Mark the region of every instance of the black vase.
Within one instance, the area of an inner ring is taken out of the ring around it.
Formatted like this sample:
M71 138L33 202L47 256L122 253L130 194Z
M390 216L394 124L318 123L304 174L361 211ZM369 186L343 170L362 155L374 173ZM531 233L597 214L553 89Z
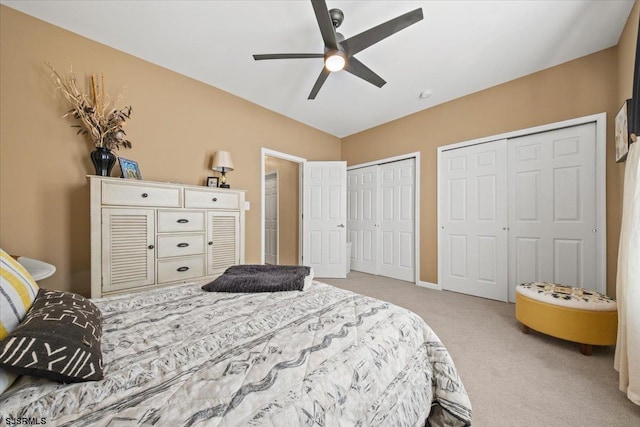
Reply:
M112 168L115 165L116 157L108 148L102 147L97 147L96 150L92 151L90 156L96 171L96 175L101 176L110 176Z

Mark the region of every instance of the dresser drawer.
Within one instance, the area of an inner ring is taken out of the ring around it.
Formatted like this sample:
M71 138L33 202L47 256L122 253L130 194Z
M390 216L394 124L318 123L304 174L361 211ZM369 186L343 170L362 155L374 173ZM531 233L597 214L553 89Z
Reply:
M236 193L231 193L223 191L200 190L194 189L185 189L185 207L190 208L224 209L239 209L240 199L239 195Z
M157 240L157 257L161 258L192 255L204 254L206 247L206 237L204 233L182 233L178 234L158 235Z
M204 256L164 260L157 260L157 283L163 283L191 279L204 276L205 274L205 256Z
M203 231L205 228L205 211L166 210L158 210L157 217L157 231L162 232Z
M115 205L161 207L181 207L181 190L178 188L165 188L152 186L138 185L130 185L113 182L102 182L102 203L108 205Z

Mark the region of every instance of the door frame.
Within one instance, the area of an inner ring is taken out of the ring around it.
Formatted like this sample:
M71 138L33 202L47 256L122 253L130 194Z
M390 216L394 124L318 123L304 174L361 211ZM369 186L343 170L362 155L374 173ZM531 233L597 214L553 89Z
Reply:
M301 164L307 161L306 159L296 156L262 147L261 152L261 213L260 227L261 231L260 254L261 252L260 263L265 264L265 252L264 248L265 240L265 167L266 157L268 156L290 161L296 163ZM299 226L299 235L298 250L299 258L298 262L300 263L302 251L302 222L300 217ZM298 216L301 217L302 207L302 183L300 180ZM299 175L301 172L301 168L299 168Z
M347 167L347 171L370 166L378 166L382 164L415 158L414 169L414 265L415 269L414 274L414 285L430 288L438 288L435 284L420 281L420 173L421 169L420 164L420 151L376 160Z
M583 124L595 123L596 127L596 210L596 225L598 232L596 246L596 273L598 284L606 291L607 260L606 255L607 236L606 231L606 112L543 125L457 143L442 146L437 148L437 183L441 182L442 178L443 165L441 161L441 152L491 142L502 139L507 139L556 130ZM437 223L438 233L438 280L437 289L442 289L443 256L442 251L442 228L440 212L440 207L443 201L443 195L440 190L440 186L436 184L437 190L437 199L438 219Z

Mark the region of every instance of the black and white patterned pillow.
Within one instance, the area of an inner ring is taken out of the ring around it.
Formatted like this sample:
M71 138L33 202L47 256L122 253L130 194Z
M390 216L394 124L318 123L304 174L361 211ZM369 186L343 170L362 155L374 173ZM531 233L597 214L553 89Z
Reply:
M32 306L21 323L4 339L0 342L0 366L9 372L40 377L66 383L99 380L103 378L101 343L102 329L102 316L100 310L89 300L77 294L62 291L48 290L41 288Z

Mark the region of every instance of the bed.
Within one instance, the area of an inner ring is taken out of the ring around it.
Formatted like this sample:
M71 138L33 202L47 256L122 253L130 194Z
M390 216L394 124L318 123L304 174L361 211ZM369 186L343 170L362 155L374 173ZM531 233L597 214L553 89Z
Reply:
M153 425L192 426L463 426L471 424L471 404L450 355L433 331L414 313L386 302L313 281L304 291L245 293L203 292L200 282L93 300L103 316L102 352L104 375L103 380L64 384L24 375L0 396L0 414L6 418L45 418L48 425L77 426Z

